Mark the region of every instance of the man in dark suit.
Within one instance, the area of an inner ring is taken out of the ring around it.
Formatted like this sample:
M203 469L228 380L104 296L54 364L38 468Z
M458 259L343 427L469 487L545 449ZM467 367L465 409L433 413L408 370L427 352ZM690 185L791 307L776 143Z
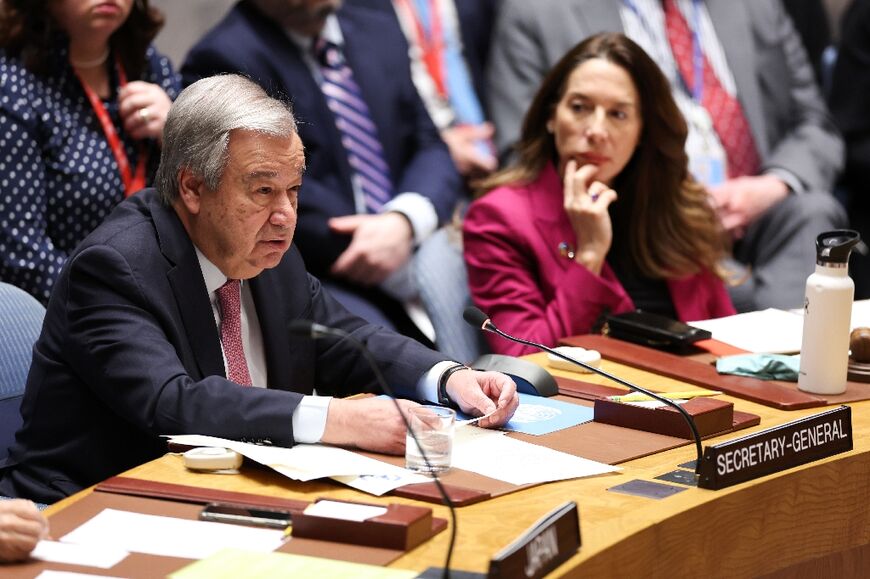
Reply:
M249 80L231 75L204 79L185 90L173 106L167 121L156 186L124 201L70 256L50 301L22 403L23 425L10 452L9 469L0 483L0 492L51 502L166 452L160 434L196 433L289 446L297 442L321 442L391 453L403 452L406 428L391 402L377 398L350 400L326 398L379 389L374 377L357 350L339 341L294 337L288 330L295 320L304 319L345 330L369 347L386 379L398 393L410 398L454 402L471 413L497 412L484 425L502 424L518 405L514 384L504 375L463 370L417 342L361 320L344 309L305 271L299 252L290 246L296 225L297 197L305 168L303 150L291 111ZM402 400L403 410L415 403Z
M295 239L310 271L321 278L338 300L368 320L408 331L407 319L399 303L416 298L416 290L406 273L414 248L450 217L462 190L461 181L448 152L411 82L406 44L395 18L379 10L351 5L342 7L339 0L243 0L190 51L182 68L184 83L217 73L243 73L273 94L284 93L291 98L306 148L306 181L299 209L301 222ZM342 63L348 66L374 130L371 135L387 168L392 200L375 210L361 202L366 169L355 164L348 150L348 135L343 132L323 88L327 70L316 45L321 41L337 47Z

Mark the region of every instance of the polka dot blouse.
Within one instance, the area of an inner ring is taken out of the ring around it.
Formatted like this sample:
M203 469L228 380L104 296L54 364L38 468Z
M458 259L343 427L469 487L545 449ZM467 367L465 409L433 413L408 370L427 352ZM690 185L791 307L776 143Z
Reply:
M124 197L124 186L114 157L97 118L79 82L67 61L67 49L59 50L49 76L37 76L27 70L19 59L10 57L0 48L0 280L19 286L44 303L48 301L53 284L69 254ZM148 65L141 79L160 85L173 100L180 89L179 79L167 59L149 47L146 58ZM117 96L118 80L114 69L110 77L112 96L104 104L123 142L132 167L138 162L139 143L125 135L119 115ZM149 163L146 180L150 185L159 160L159 150L153 141L147 143Z

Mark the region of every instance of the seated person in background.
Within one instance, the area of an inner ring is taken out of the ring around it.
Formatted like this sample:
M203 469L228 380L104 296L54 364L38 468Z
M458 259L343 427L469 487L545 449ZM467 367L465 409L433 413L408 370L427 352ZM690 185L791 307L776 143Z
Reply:
M490 173L498 166L492 141L493 125L486 120L480 96L483 88L483 70L489 46L491 28L496 9L496 0L457 1L453 0L348 0L353 4L395 11L410 48L409 53L413 81L432 119L449 149L455 164L460 173L467 178L479 177Z
M368 320L419 337L403 306L416 300L419 294L409 272L415 248L451 216L463 189L459 175L412 82L405 40L394 15L351 4L342 7L339 0L244 0L235 6L223 20L191 49L181 70L185 84L202 77L225 72L245 74L272 94L289 95L300 122L300 133L306 148L306 182L300 200L300 225L295 239L307 266L349 310Z
M165 453L163 434L194 433L291 445L298 442L334 444L390 453L403 453L406 429L391 401L373 397L349 400L331 397L378 390L376 378L358 350L341 341L294 336L287 330L293 321L303 319L344 330L369 347L386 379L400 395L419 400L454 402L464 411L476 414L495 411L482 425L491 426L506 423L518 405L514 383L503 374L450 369L459 366L413 340L368 323L345 310L306 272L299 252L291 244L297 220L297 199L305 166L303 150L289 106L268 97L258 85L237 75L207 78L183 90L167 117L156 189L148 189L124 201L71 255L50 300L22 402L23 425L12 446L0 493L51 502Z
M833 73L829 101L832 113L844 135L846 146L846 159L845 170L840 183L850 221L850 227L860 233L864 242L870 244L870 198L866 190L870 181L870 107L867 102L870 91L870 0L854 0L843 16L838 54ZM855 283L855 299L870 299L870 257L853 250L848 270Z
M723 227L732 236L734 257L742 266L741 283L728 287L736 308L742 311L771 307L792 308L803 305L805 281L815 267L815 239L820 232L845 226L845 212L831 193L842 164L843 144L822 99L800 39L780 0L630 0L599 2L584 0L504 0L495 26L488 70L489 111L496 127L496 145L504 152L519 138L519 123L547 71L581 39L600 31L623 32L650 54L669 80L671 91L690 128L686 144L692 173L706 186Z
M150 43L162 25L162 16L145 1L117 0L111 3L70 0L5 0L0 7L0 170L0 280L16 285L46 304L61 269L70 253L122 199L149 184L159 161L159 141L167 112L180 84L167 59L156 53Z
M39 541L48 537L49 527L48 522L31 501L16 499L11 500L0 500L0 563L21 561L26 559L36 546Z
M703 187L690 176L684 150L687 128L661 71L639 46L621 34L609 33L589 37L564 56L545 78L524 119L518 161L480 184L486 194L471 203L464 222L464 251L473 301L503 330L553 347L561 337L590 332L604 313L629 311L637 308L686 321L734 314L734 310L719 272L719 263L726 251L723 234ZM493 351L517 355L533 351L502 339L490 339Z

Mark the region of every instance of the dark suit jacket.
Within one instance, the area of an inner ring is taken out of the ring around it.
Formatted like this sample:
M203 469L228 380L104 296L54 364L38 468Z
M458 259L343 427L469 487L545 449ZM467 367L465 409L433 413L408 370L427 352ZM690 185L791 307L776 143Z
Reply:
M485 106L485 79L484 74L489 53L493 25L500 0L454 0L459 25L464 57L476 92L481 101ZM392 0L346 0L346 4L379 9L395 16Z
M415 342L355 318L322 291L318 280L307 275L298 252L292 247L278 266L249 281L263 335L269 388L240 387L225 378L218 332L194 247L173 209L164 206L152 188L124 201L99 228L94 231L70 257L53 292L41 335L34 348L34 357L22 405L23 426L11 451L11 469L0 484L0 492L51 502L166 452L160 434L199 433L234 439L268 440L285 447L294 444L291 415L304 393L344 395L377 388L372 373L355 349L332 340L313 341L288 334L288 323L301 318L348 330L370 347L388 381L397 388L413 386L423 373L444 357Z
M332 115L320 90L296 47L282 29L247 1L242 1L190 51L182 68L183 83L187 85L200 78L219 73L235 72L247 75L274 95L284 94L291 98L306 152L307 169L299 200L299 223L295 237L312 274L324 277L329 267L347 246L350 237L339 237L329 231L327 220L331 217L355 213L351 181L351 170ZM411 81L406 42L395 17L376 10L347 4L337 14L345 41L345 55L370 109L397 192L417 192L430 199L443 222L449 218L462 190L461 180L454 167L448 151L427 113Z

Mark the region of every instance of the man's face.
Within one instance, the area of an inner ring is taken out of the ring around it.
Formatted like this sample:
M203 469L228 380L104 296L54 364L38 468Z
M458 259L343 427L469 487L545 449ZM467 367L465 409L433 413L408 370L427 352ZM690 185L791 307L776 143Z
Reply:
M263 11L284 26L299 34L312 37L318 35L322 29L327 17L341 8L342 0L257 0L258 4Z
M273 137L254 132L237 130L230 133L228 160L218 187L212 191L197 177L183 172L180 180L181 194L176 206L193 241L206 257L231 279L247 279L277 265L290 246L297 221L297 199L305 164L302 144L297 134L287 138Z

